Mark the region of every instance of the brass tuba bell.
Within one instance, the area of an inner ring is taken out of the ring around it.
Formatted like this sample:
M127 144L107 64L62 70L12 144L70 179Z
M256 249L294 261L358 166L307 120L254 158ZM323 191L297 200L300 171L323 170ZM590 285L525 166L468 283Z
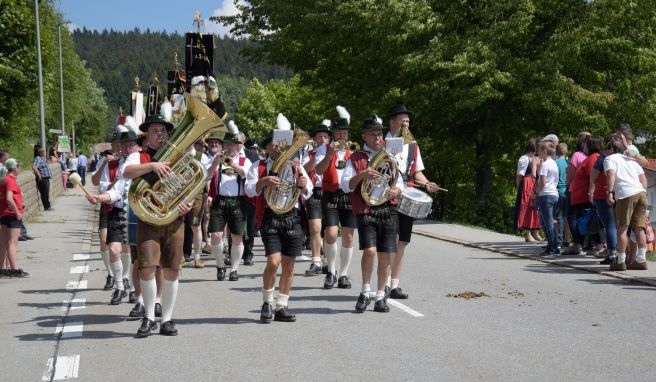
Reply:
M277 187L273 188L266 187L264 193L267 204L272 211L277 214L283 214L292 210L300 197L301 191L296 185L296 176L300 176L300 170L294 168L295 166L291 159L295 154L309 143L310 139L307 133L301 129L297 128L294 131L294 138L292 144L281 150L279 155L273 163L271 169L272 173L279 177L281 181Z
M369 161L368 167L375 169L381 176L372 180L364 179L361 184L361 194L365 202L370 206L379 206L389 201L386 195L386 191L397 183L398 177L400 172L395 158L387 153L384 146L380 143L380 149L376 151Z

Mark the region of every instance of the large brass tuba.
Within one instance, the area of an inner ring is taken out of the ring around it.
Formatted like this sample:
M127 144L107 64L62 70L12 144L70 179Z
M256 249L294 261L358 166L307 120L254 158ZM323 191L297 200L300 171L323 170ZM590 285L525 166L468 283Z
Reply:
M162 162L167 161L171 168L171 175L160 180L154 173L147 174L133 181L129 191L129 200L130 206L137 217L148 224L160 226L169 224L179 217L178 206L193 200L203 189L207 181L207 172L204 166L187 150L201 137L209 130L216 127L228 131L220 118L198 98L185 94L186 112L176 127L172 137L161 147L152 160Z
M296 169L296 174L294 174L294 165L291 159L297 152L308 144L311 140L306 132L298 128L294 130L294 138L292 144L283 150L273 163L271 168L272 174L280 177L281 183L276 187L272 189L268 187L264 190L266 202L271 210L278 214L283 214L292 210L296 204L302 191L296 185L296 176L300 176L300 169Z
M361 194L365 202L370 206L378 206L386 203L388 199L385 192L396 184L399 174L398 165L394 157L390 155L386 152L385 147L381 144L379 150L375 152L369 161L368 167L375 169L381 176L372 180L364 179L361 185Z

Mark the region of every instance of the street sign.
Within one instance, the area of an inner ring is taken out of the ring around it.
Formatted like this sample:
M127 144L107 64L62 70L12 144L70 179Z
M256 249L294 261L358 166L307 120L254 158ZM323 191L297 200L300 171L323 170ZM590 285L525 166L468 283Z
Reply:
M60 134L61 136L62 132L60 129L49 129L49 132L51 133Z
M58 138L58 152L70 152L71 150L69 139L69 137L65 135L60 135Z

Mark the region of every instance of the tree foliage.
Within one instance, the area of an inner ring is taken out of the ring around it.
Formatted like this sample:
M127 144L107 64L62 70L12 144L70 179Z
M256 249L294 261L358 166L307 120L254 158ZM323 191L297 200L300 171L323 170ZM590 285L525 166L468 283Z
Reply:
M423 145L431 148L425 161L427 175L454 191L438 197L444 199L441 212L449 218L510 227L515 159L520 155L520 147L528 137L555 133L567 142L583 129L605 136L619 122L623 121L652 132L656 130L655 35L656 3L618 0L465 0L461 1L327 0L254 0L237 4L241 14L215 19L231 26L234 33L248 35L256 43L245 50L252 60L291 67L298 75L300 86L309 88L315 98L336 100L349 105L356 121L374 112L383 112L396 100L403 100L416 112L412 130Z

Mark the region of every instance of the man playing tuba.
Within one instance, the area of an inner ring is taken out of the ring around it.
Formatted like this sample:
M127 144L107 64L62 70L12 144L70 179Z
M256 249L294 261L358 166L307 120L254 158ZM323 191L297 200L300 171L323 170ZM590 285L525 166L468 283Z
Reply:
M361 261L362 275L362 288L354 309L360 313L365 311L370 302L371 287L370 283L374 267L374 258L378 257L378 282L374 310L378 312L388 312L389 308L386 303L385 282L390 269L390 254L396 251L397 242L396 237L395 212L392 208L390 200L399 195L404 186L401 177L394 175L390 179L396 179L396 183L384 185L384 194L388 201L376 206L371 206L366 203L361 191L363 181L368 180L370 184L384 176L369 163L371 159L380 155L380 150L384 150L382 139L382 122L378 117L365 121L361 134L364 144L361 150L354 153L348 160L342 176L340 186L343 191L350 194L353 211L357 218L360 249L364 252ZM391 166L392 171L397 171L396 166Z

